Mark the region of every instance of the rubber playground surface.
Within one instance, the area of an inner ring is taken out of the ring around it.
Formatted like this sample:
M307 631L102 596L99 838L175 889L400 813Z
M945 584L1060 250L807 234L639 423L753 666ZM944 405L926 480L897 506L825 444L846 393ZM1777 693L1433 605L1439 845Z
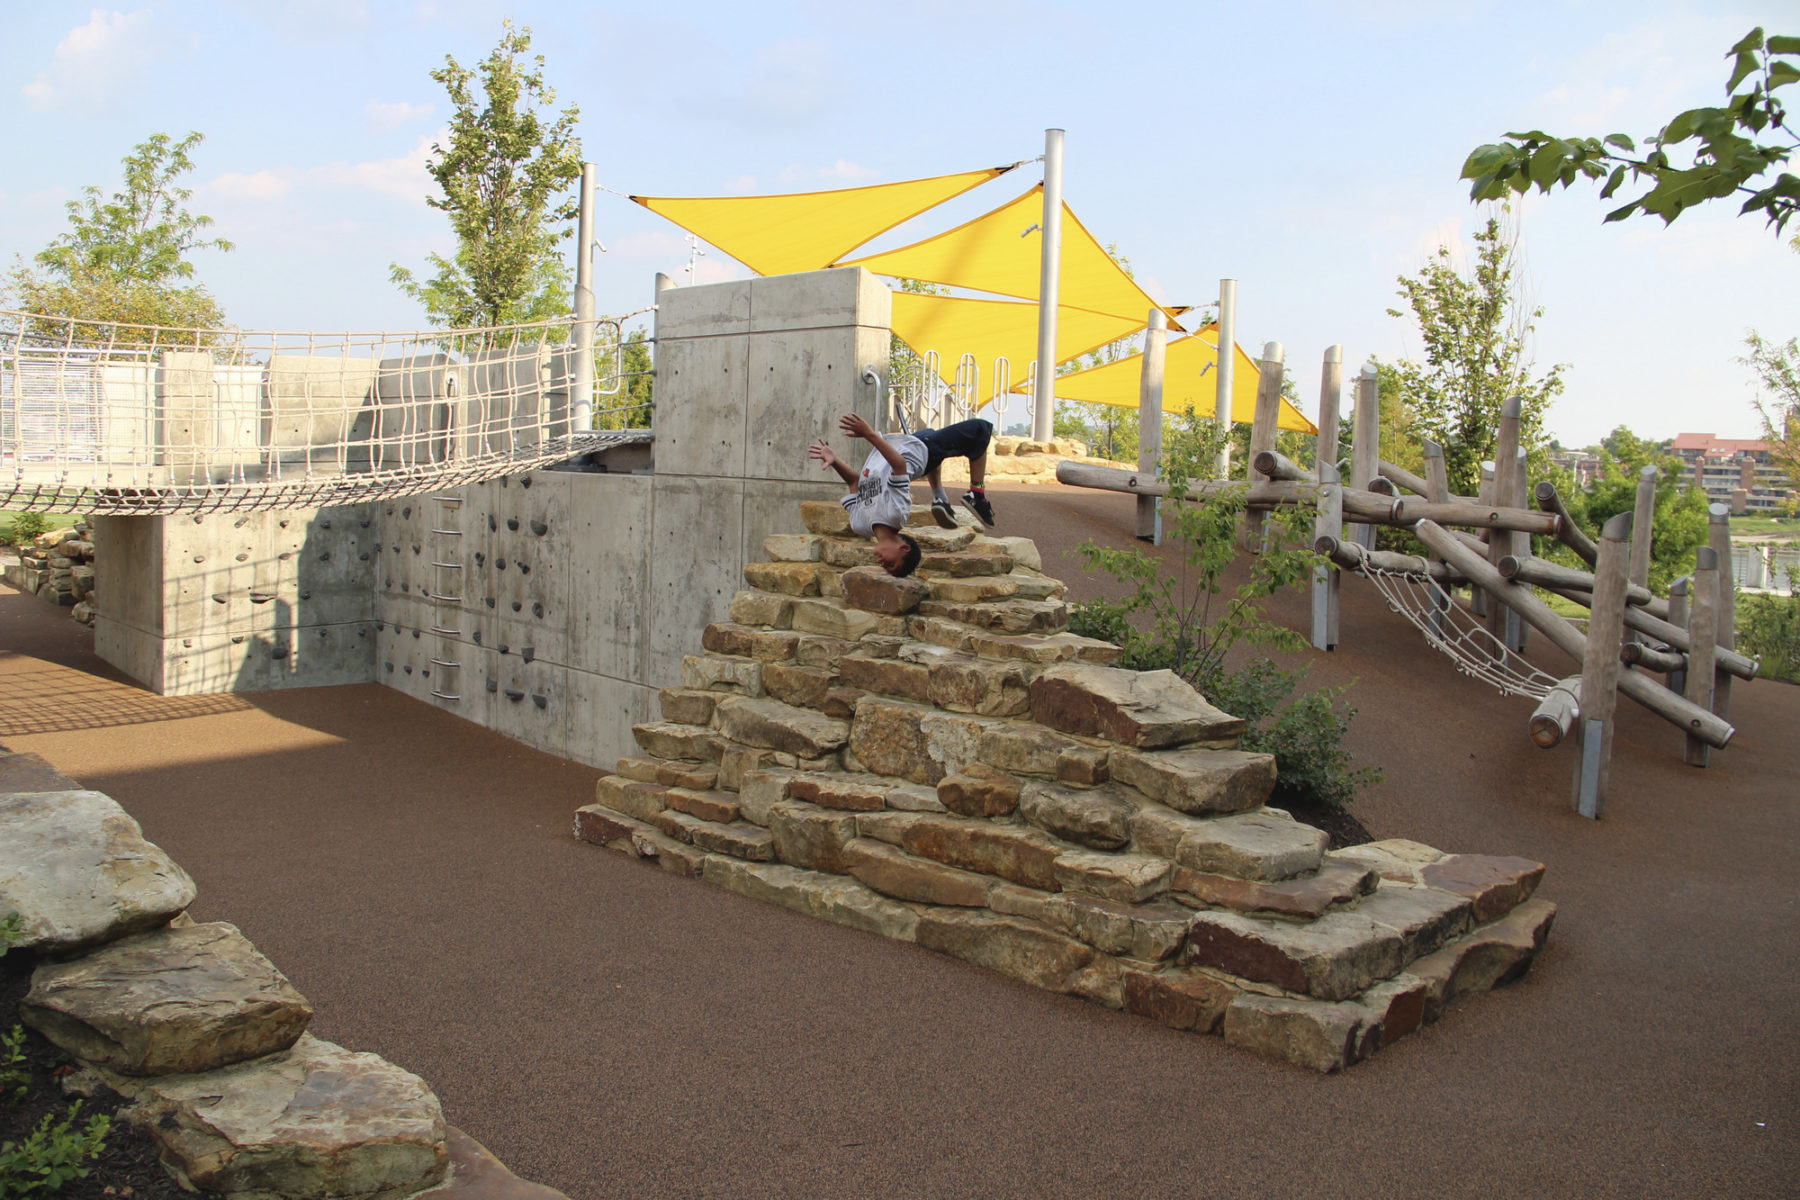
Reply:
M1410 837L1447 850L1532 856L1549 864L1541 893L1561 906L1549 946L1523 982L1455 1004L1443 1019L1341 1076L1323 1077L1008 980L956 961L680 879L572 839L572 812L590 800L597 769L541 754L377 685L187 698L151 696L94 657L92 633L49 606L0 586L0 741L117 798L199 883L195 918L237 923L314 1004L318 1036L392 1059L432 1084L449 1117L521 1175L585 1200L603 1197L1794 1196L1800 1174L1800 687L1739 682L1731 705L1738 736L1704 771L1682 765L1680 733L1622 699L1607 818L1589 823L1569 810L1572 750L1538 751L1526 735L1531 705L1462 676L1362 581L1345 579L1341 649L1309 656L1314 683L1353 682L1352 748L1388 775L1354 810L1377 837ZM1029 533L1076 600L1108 590L1080 570L1079 543L1129 544L1133 499L1054 486L993 489L1002 533ZM1298 596L1276 612L1297 627L1306 616Z

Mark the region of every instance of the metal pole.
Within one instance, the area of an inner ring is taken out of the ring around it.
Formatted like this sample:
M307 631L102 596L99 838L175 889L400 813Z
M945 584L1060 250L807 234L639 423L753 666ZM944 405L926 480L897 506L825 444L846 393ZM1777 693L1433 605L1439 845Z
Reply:
M1235 328L1237 280L1221 279L1217 331L1215 427L1220 441L1215 468L1215 479L1228 480L1230 469L1230 434L1235 362Z
M594 163L582 163L576 255L576 278L574 298L575 322L573 337L575 358L570 412L571 432L585 431L593 427L592 409L594 376L595 301L592 286L593 213L595 193L596 169Z
M1140 384L1138 457L1138 472L1154 476L1159 471L1162 452L1162 426L1167 316L1160 307L1149 310ZM1162 537L1159 503L1157 497L1141 496L1137 500L1136 536L1155 545L1161 545Z
M1041 444L1053 438L1053 413L1060 270L1064 130L1048 128L1045 133L1044 178L1044 208L1041 226L1041 260L1037 357L1038 370L1034 398L1033 439Z

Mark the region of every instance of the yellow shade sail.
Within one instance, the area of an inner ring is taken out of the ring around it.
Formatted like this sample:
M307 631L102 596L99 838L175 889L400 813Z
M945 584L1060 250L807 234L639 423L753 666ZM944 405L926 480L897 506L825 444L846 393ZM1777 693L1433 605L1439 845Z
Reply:
M1038 300L1041 280L1041 230L1031 229L1041 221L1043 204L1041 183L1010 203L937 236L898 249L836 263L841 266L860 265L879 274L913 279L1030 300ZM1133 320L1142 325L1156 302L1120 267L1064 204L1058 309L1074 308ZM1186 308L1170 307L1171 329L1182 330L1174 319Z
M1196 335L1170 341L1166 347L1163 411L1176 414L1191 408L1200 415L1209 416L1216 410L1217 378L1213 373L1217 364L1216 325L1208 325ZM1076 400L1132 408L1138 407L1142 368L1140 353L1108 364L1060 377L1055 380L1055 397L1060 400ZM1231 413L1233 423L1254 423L1260 364L1239 345L1235 350ZM1278 428L1316 435L1317 427L1286 399L1281 400Z
M1013 165L903 182L822 192L714 198L629 197L634 201L691 232L764 276L822 269L842 255L919 214L1017 167Z
M954 375L962 355L971 353L985 378L978 389L980 405L991 401L999 384L1022 386L1037 351L1038 305L1009 301L894 292L891 330L919 354L938 351L941 371L947 378ZM1062 307L1058 315L1057 354L1060 363L1141 330L1145 321ZM996 360L1005 358L1010 379L996 379Z

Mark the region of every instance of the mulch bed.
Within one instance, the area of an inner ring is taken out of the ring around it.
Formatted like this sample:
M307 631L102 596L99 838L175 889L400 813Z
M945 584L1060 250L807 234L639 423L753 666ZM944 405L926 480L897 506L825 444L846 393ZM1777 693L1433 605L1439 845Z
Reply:
M1276 796L1269 803L1287 811L1297 820L1326 832L1330 839L1330 849L1337 850L1374 841L1374 836L1347 808L1313 802L1300 802Z
M86 1099L82 1099L76 1128L85 1128L90 1117L98 1113L114 1117L101 1155L88 1164L88 1176L70 1181L57 1194L65 1200L188 1200L190 1194L183 1191L160 1163L155 1142L147 1131L116 1118L125 1101L109 1092ZM35 1032L26 1027L21 1068L29 1074L24 1097L15 1101L12 1087L0 1099L0 1143L22 1143L46 1116L54 1113L53 1122L65 1116L74 1097L65 1096L59 1079L74 1067L73 1059ZM0 1031L11 1031L19 1022L19 1002L28 991L36 957L29 952L15 950L0 958Z

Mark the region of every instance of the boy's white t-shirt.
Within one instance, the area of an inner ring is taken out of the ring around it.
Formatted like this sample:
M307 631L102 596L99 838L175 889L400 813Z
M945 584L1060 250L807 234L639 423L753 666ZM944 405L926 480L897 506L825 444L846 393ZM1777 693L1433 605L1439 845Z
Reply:
M898 530L906 526L911 507L910 483L913 476L925 470L928 454L925 444L914 435L888 435L886 440L900 456L906 469L905 473L895 474L887 460L877 449L871 451L863 467L855 492L845 496L842 502L854 533L863 536L873 536L873 525L885 525Z

